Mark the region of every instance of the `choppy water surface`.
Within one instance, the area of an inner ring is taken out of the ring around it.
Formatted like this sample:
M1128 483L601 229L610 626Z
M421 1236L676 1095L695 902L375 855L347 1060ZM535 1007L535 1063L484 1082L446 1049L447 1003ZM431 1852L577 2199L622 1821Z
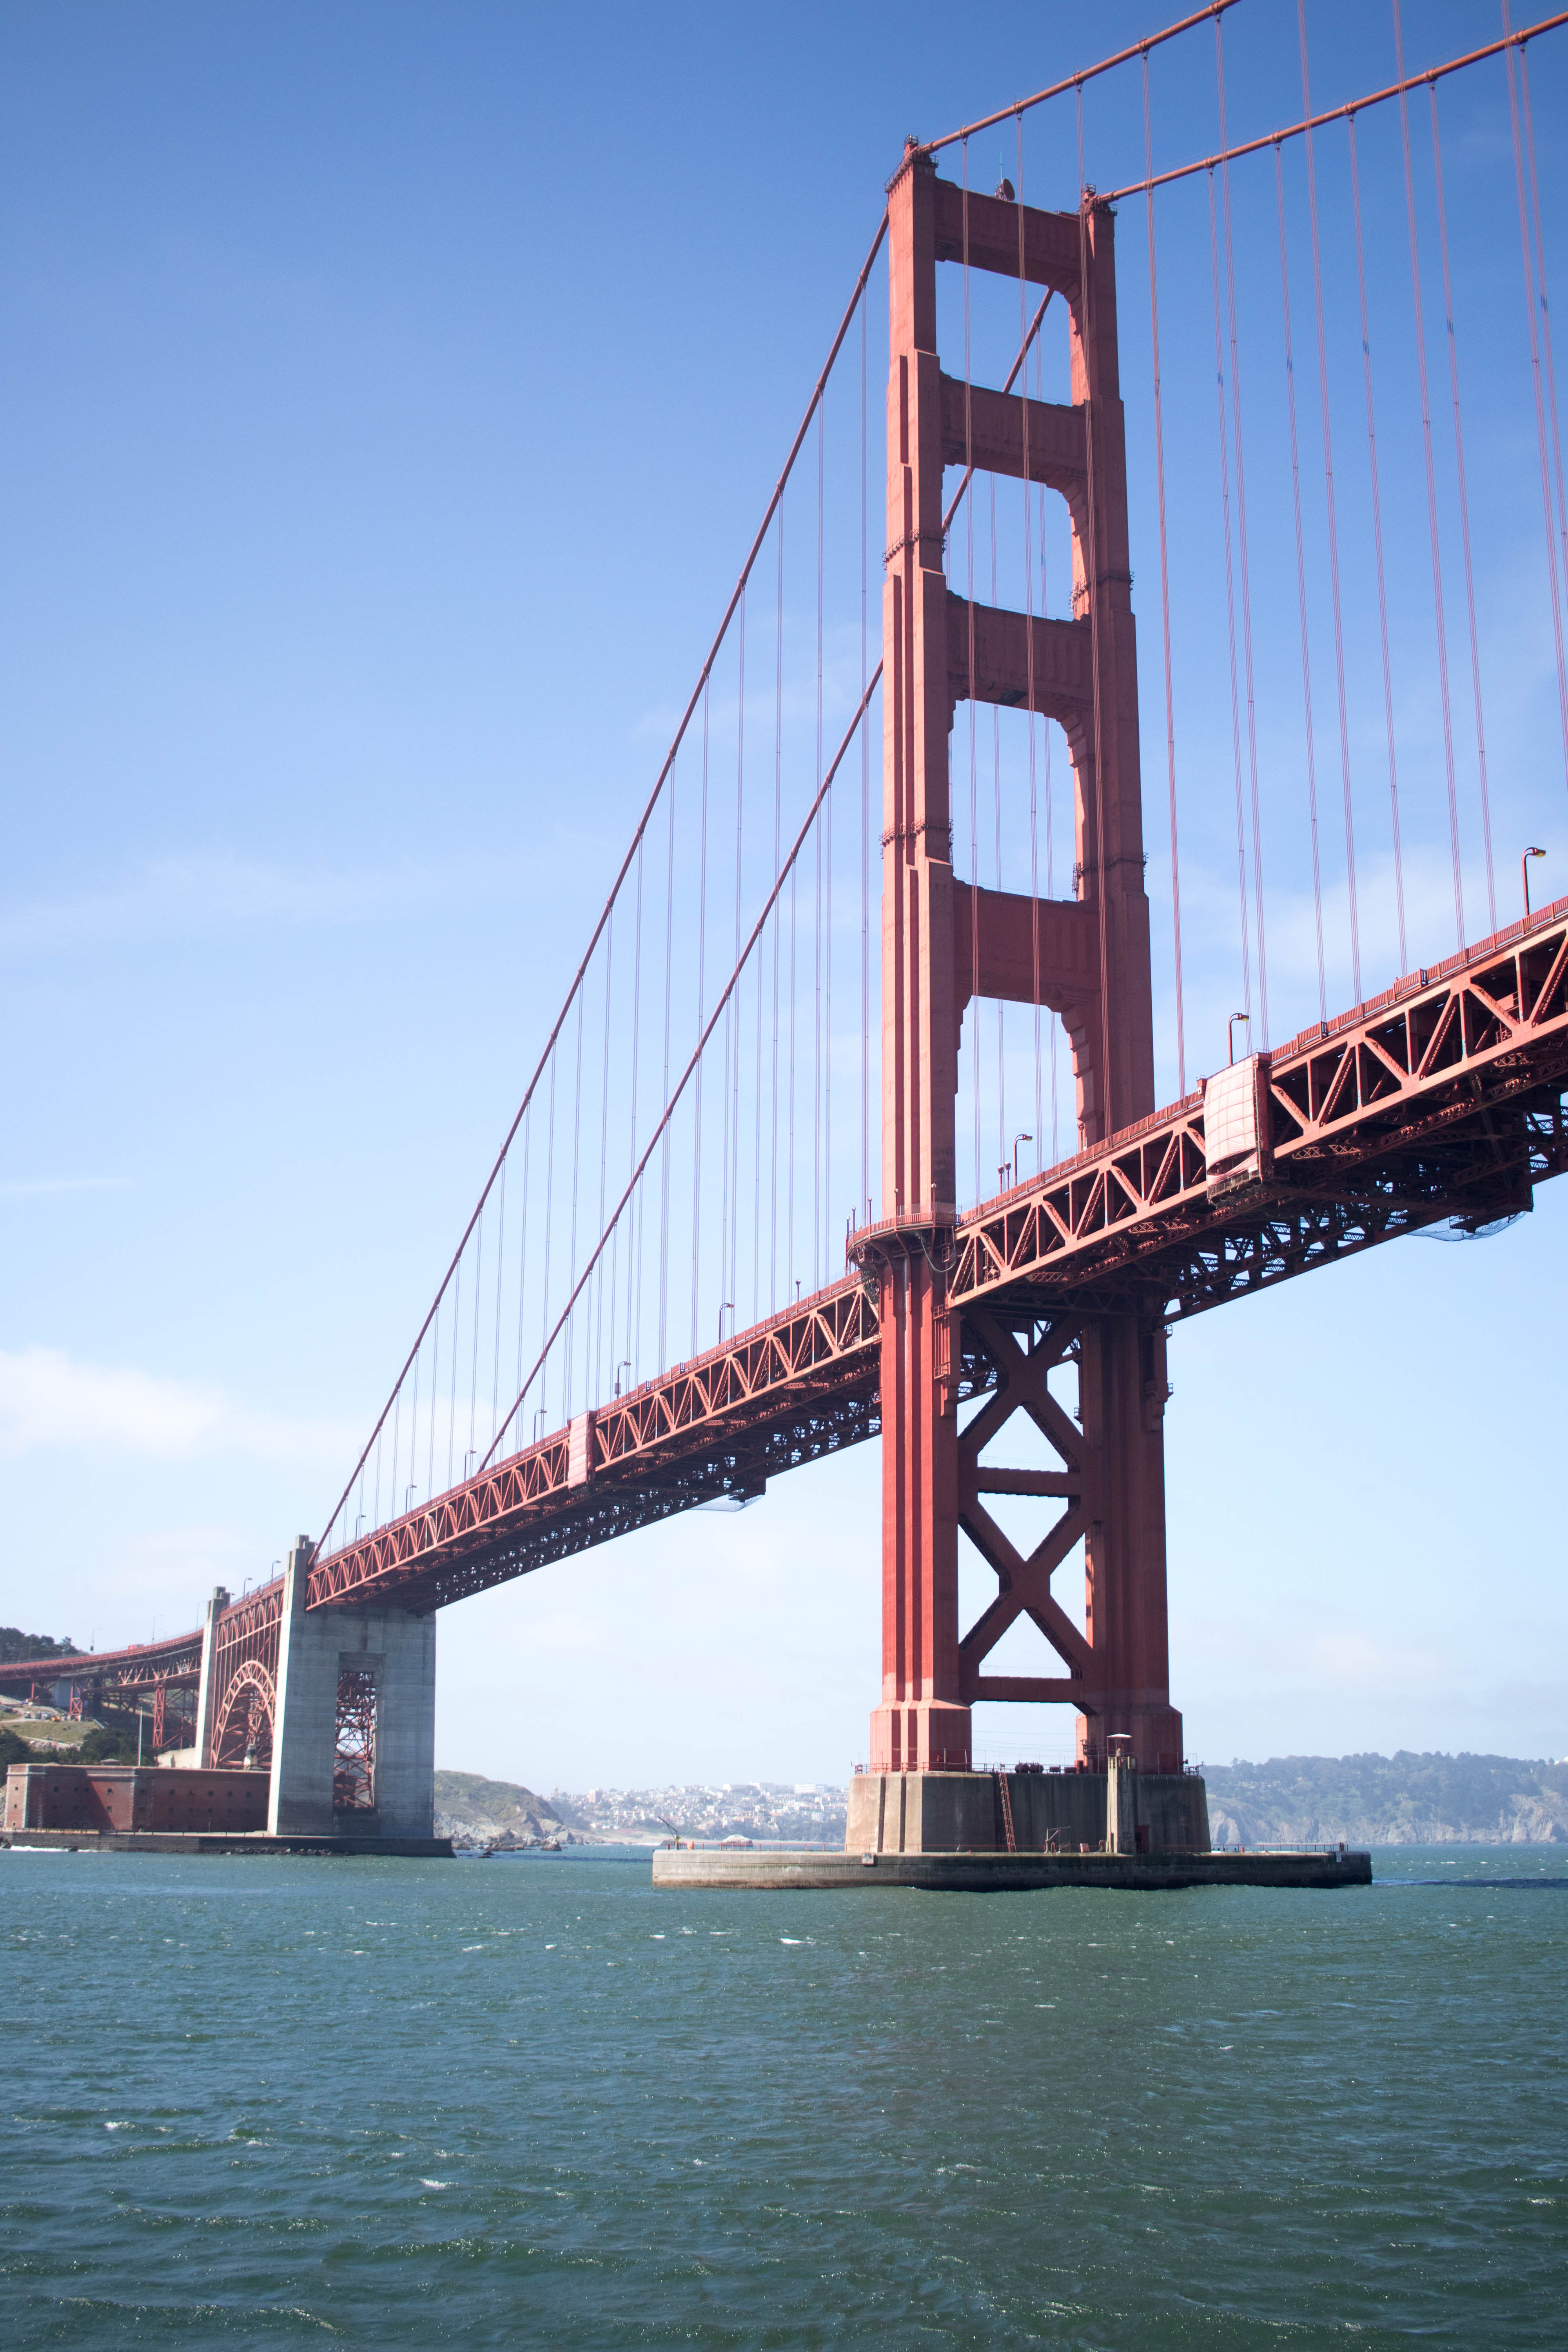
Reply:
M0 2323L9 2346L304 2345L835 2346L878 2333L895 2346L1249 2347L1279 2340L1553 2347L1568 2342L1568 2175L1564 2084L1568 1867L1548 1850L1455 1848L1381 1855L1376 1886L1329 1895L1236 1890L1165 1895L653 1894L647 1855L448 1864L0 1855L5 2135L0 2160Z

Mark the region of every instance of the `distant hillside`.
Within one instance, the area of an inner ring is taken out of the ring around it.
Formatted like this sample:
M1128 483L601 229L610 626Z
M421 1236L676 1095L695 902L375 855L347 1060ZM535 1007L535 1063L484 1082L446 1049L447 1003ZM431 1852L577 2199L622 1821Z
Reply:
M1522 1760L1486 1755L1398 1752L1391 1758L1371 1753L1341 1758L1295 1757L1204 1767L1215 1845L1344 1842L1358 1845L1523 1843L1568 1843L1568 1761Z
M1357 1845L1526 1843L1568 1843L1568 1762L1401 1751L1394 1756L1296 1757L1205 1767L1212 1838L1217 1846L1346 1843ZM526 1787L458 1771L436 1774L437 1832L468 1844L536 1845L555 1838L575 1843L657 1843L672 1832L708 1840L734 1836L839 1845L845 1834L846 1798L843 1789L768 1783L696 1784L633 1790L601 1788L541 1796Z
M467 1844L530 1845L555 1837L581 1843L658 1843L672 1832L710 1840L730 1836L841 1844L845 1831L845 1791L814 1785L762 1783L700 1784L635 1790L595 1788L577 1794L553 1790L548 1801L523 1786L458 1772L436 1773L436 1832Z
M563 1825L546 1801L524 1786L492 1780L478 1775L439 1770L435 1774L435 1833L464 1844L534 1845L563 1834Z

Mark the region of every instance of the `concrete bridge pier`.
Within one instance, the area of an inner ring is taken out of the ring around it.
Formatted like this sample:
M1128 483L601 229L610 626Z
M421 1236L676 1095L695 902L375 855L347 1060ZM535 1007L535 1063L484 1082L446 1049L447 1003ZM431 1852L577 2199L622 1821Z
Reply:
M269 1833L428 1839L433 1835L436 1617L394 1609L306 1608L311 1543L302 1536L289 1554L284 1584L268 1824Z

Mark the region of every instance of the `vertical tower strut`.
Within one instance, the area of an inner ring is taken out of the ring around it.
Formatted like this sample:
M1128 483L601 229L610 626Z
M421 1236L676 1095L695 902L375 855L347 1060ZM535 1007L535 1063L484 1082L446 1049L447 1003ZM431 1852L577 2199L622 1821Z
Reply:
M1109 1735L1124 1732L1146 1769L1179 1769L1183 1732L1168 1696L1163 1447L1164 1339L1157 1302L1064 1325L957 1315L946 1303L956 1195L955 1105L961 1022L971 997L1044 1004L1061 1015L1073 1052L1080 1146L1098 1141L1154 1108L1148 905L1144 895L1134 625L1131 602L1123 415L1119 394L1112 215L1089 193L1078 215L1041 212L940 180L930 154L911 143L889 194L889 476L884 624L883 1225L873 1238L880 1284L883 1464L883 1689L870 1726L872 1770L969 1769L971 1703L979 1697L1068 1701L1079 1710L1079 1756L1100 1761ZM1040 901L955 880L952 864L949 742L957 701L1033 708L1064 728L1075 775L1076 897ZM949 593L943 569L942 468L958 464L1047 485L1067 499L1074 538L1072 619L1056 620L970 604ZM1058 291L1071 314L1071 404L1058 405L946 379L936 349L936 264L959 260ZM1021 1613L1058 1650L1066 1673L1049 1677L984 1676L984 1656ZM1063 1458L1064 1473L1008 1472L978 1464L979 1450L1020 1410ZM979 1499L984 1491L1061 1499L1067 1508L1026 1559L1003 1536ZM957 1547L961 1523L998 1577L998 1600L960 1640ZM1081 1537L1086 1546L1087 1635L1049 1595L1050 1573ZM957 1404L966 1360L989 1362L997 1393L961 1438ZM1079 1412L1068 1416L1046 1386L1054 1367L1077 1369Z

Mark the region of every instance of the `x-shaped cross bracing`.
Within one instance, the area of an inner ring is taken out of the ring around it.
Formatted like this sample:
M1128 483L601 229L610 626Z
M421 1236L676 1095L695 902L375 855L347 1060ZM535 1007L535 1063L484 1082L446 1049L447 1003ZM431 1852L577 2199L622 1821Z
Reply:
M968 1332L995 1365L996 1389L960 1436L958 1451L958 1517L960 1526L998 1578L998 1595L959 1643L963 1697L968 1704L979 1699L1061 1700L1079 1697L1093 1671L1092 1653L1050 1590L1053 1572L1085 1537L1094 1507L1098 1466L1096 1449L1048 1391L1048 1373L1069 1358L1078 1337L1078 1323L1065 1319L1050 1326L1027 1351L991 1312L974 1307L963 1318ZM984 1676L980 1665L1020 1615L1027 1615L1064 1660L1070 1672L1063 1677ZM1061 1498L1067 1507L1026 1558L1004 1532L981 1498L989 1493ZM1015 1414L1024 1412L1065 1465L1061 1471L1034 1471L982 1465L980 1454Z

